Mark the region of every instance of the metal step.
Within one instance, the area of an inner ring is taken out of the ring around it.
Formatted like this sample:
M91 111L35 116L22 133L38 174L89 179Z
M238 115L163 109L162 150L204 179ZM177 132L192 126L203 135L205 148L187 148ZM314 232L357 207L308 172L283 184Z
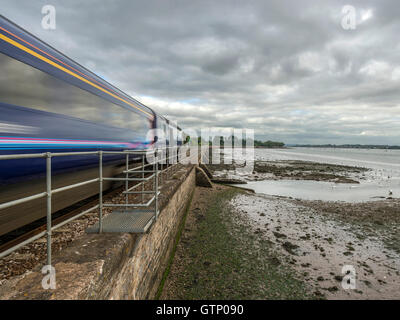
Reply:
M145 233L149 228L153 222L155 218L155 214L154 210L124 210L122 211L114 211L109 214L103 218L103 233ZM85 231L88 233L99 233L99 223L97 222L96 224L90 227Z

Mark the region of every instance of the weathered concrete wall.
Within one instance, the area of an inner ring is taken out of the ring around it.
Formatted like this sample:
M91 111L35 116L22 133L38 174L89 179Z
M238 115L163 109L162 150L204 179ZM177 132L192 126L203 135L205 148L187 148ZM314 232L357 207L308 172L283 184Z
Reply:
M154 297L160 284L163 273L166 268L169 256L173 247L179 226L188 205L195 186L195 170L192 170L185 181L179 187L163 209L159 216L157 221L152 227L149 233L140 235L133 252L133 254L123 266L111 292L109 298L114 299L148 299ZM127 279L131 279L131 284L127 283ZM134 288L131 291L130 287ZM127 295L126 297L121 295Z
M168 191L163 195L160 205L161 211L157 220L146 234L139 235L129 234L88 234L73 243L67 248L53 258L53 266L55 267L57 288L53 290L44 290L41 285L43 277L39 268L30 273L10 281L0 286L0 299L149 299L154 298L158 288L175 240L178 229L183 217L195 186L195 167L184 169L184 172Z

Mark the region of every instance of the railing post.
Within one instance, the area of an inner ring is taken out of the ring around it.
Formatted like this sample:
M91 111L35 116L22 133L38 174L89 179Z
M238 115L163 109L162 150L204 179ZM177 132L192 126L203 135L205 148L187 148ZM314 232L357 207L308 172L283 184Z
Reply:
M167 152L166 167L167 168L166 171L166 177L163 177L167 179L169 178L169 169L170 171L169 164L170 161L169 160L171 154L170 149L170 147L168 147Z
M102 169L103 155L103 151L99 151L99 233L102 233L103 229L102 219L103 211L103 198L102 200L103 192L103 173Z
M156 150L155 155L155 160L156 164L155 169L155 188L154 186L155 192L155 219L159 218L158 217L158 150Z
M128 203L128 191L129 185L128 181L129 175L128 169L129 171L129 154L127 154L126 157L126 180L125 185L126 191L125 189L126 193L126 197L125 201L127 205Z
M145 182L144 180L145 172L144 174L145 168L145 153L143 153L142 156L142 178L143 180L141 184L142 184L142 196L141 194L142 202L141 202L143 205L144 201L144 186Z
M47 236L47 265L50 266L51 264L51 256L52 252L51 243L51 231L52 225L51 220L52 206L51 208L52 202L52 193L51 172L51 154L50 152L46 154L46 181L47 203L47 224L46 228Z
M162 176L163 172L163 168L164 154L164 150L166 149L162 149L161 154L160 169L160 178L159 182L161 186L163 178ZM157 171L158 169L158 163L157 165Z

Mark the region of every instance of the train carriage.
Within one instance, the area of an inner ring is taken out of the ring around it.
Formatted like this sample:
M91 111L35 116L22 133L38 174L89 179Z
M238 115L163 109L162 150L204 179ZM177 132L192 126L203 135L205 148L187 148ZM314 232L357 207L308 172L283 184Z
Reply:
M168 132L168 120L90 71L0 15L0 155L30 153L86 151L98 151L144 150L153 146L155 140L148 130L160 128ZM43 159L0 160L0 203L44 191L44 181L45 163ZM97 176L98 156L71 156L55 158L52 163L53 187L59 187ZM0 211L0 235L8 232L44 216L44 201L36 201ZM97 188L88 186L76 192L65 192L62 197L55 195L53 211L59 210L97 193ZM115 175L122 172L122 156L108 155L104 159L105 175Z

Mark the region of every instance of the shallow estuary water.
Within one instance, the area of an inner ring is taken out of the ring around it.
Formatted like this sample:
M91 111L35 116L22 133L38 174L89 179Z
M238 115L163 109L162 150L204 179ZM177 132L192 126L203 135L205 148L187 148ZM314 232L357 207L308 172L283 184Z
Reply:
M255 161L296 160L361 167L371 169L362 174L359 184L340 183L317 181L291 180L274 180L248 181L247 187L258 193L283 196L308 200L341 201L354 202L380 200L389 196L397 198L400 197L400 150L361 149L321 148L291 148L287 149L255 149ZM240 177L246 179L245 174Z
M252 181L247 183L246 187L253 190L257 193L261 193L265 194L296 198L306 200L340 201L351 202L381 200L388 197L388 190L392 190L393 194L400 195L400 183L381 184L381 185L374 182L363 182L359 184L338 183L319 181L291 180L264 180L262 181Z
M309 148L293 147L295 148L281 149L255 149L255 156L256 160L302 160L328 163L363 167L383 170L387 172L400 173L400 150L372 149L360 149L338 148Z

